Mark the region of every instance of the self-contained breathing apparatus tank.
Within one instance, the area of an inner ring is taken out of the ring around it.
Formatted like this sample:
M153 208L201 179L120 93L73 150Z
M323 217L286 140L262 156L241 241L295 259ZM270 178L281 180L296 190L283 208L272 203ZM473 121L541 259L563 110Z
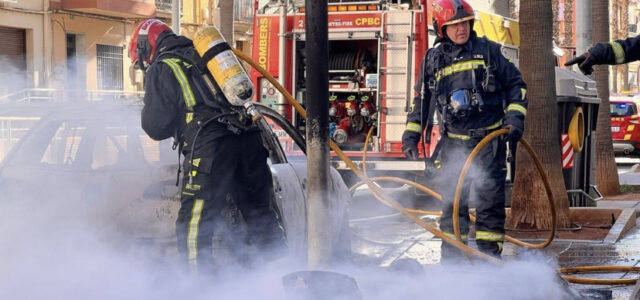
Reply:
M218 84L224 95L233 106L242 106L252 98L254 92L253 85L248 75L229 45L216 27L212 26L208 26L202 28L196 32L193 42L195 48L205 62L207 68Z

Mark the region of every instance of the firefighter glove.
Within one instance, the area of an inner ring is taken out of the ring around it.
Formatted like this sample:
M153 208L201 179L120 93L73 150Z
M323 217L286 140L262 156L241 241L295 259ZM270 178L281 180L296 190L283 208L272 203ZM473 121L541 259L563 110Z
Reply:
M593 55L589 52L585 52L585 53L572 59L568 61L563 65L568 66L570 66L574 64L578 64L578 66L582 73L586 75L590 75L593 71L593 65L597 64L597 63Z
M418 149L417 145L420 140L420 134L415 132L409 131L404 131L402 138L402 151L405 156L409 159L413 160L417 160L419 155Z
M509 131L506 136L507 140L510 142L516 143L522 138L523 134L523 128L516 126L512 125L508 125L504 127L510 130Z
M417 144L409 144L407 145L403 143L403 145L402 150L406 158L413 160L417 160L419 155Z

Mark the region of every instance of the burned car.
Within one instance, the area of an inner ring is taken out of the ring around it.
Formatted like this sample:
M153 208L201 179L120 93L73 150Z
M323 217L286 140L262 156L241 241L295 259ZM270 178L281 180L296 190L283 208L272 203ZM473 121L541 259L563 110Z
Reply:
M137 102L121 103L102 103L58 104L42 110L40 119L8 152L0 164L0 186L2 201L31 201L36 204L54 201L76 205L71 207L92 207L92 224L124 238L130 238L170 244L175 242L175 221L179 205L179 187L175 185L179 154L171 149L171 139L159 142L149 139L140 126L140 114L141 104ZM306 255L306 161L300 160L289 163L275 134L270 131L263 133L263 139L270 153L270 166L273 176L274 200L280 213L287 237L289 250L293 256L303 259ZM334 247L344 255L349 252L350 246L347 213L350 197L347 187L336 170L331 170L330 197L332 204ZM274 112L265 107L260 107L260 111L265 112L288 132L294 128ZM304 149L304 140L296 131L291 131L300 149ZM25 110L31 109L25 105Z

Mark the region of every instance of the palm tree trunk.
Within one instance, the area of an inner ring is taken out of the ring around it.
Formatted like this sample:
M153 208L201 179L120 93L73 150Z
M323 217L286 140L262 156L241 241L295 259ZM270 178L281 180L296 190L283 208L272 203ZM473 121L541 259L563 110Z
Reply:
M629 0L621 0L620 7L620 33L621 37L620 38L624 39L628 37L629 33L628 27L629 23L629 18L628 20L629 12ZM621 78L622 84L622 91L629 91L630 87L629 86L628 70L629 68L628 64L623 64L620 71L622 74Z
M553 25L551 0L528 0L521 2L520 25L520 31L528 34L521 34L520 65L525 81L528 85L527 92L529 103L524 136L529 142L539 157L550 180L558 218L558 227L563 228L569 227L570 223L568 200L561 167L561 153L557 122L548 122L543 120L557 120L558 116L555 89L555 66L552 51L552 30ZM511 228L523 228L550 229L552 217L549 212L548 203L541 178L531 159L522 147L518 147L516 176L512 196L512 210L507 225Z
M595 143L596 151L596 182L600 191L606 196L616 195L620 194L620 188L618 174L613 151L610 121L609 98L609 66L595 66L593 78L596 82L598 95L601 101L598 111L596 127L596 139ZM592 1L593 35L593 43L609 42L609 20L608 1Z
M618 0L613 0L611 3L611 26L610 24L612 39L619 39L619 24L618 20L619 10ZM619 67L615 66L611 68L612 89L611 87L611 92L617 93L618 89L618 68ZM594 42L601 42L598 40L594 40ZM602 2L607 2L606 0Z

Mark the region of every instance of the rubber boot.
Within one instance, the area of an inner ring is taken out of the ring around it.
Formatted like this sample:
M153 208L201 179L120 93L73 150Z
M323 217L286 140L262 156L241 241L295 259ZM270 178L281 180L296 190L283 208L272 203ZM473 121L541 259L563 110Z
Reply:
M442 265L452 265L464 263L467 260L464 255L462 251L456 247L448 243L443 241L441 247L441 259L440 261ZM464 243L467 244L466 240Z
M503 242L499 242L482 240L476 240L476 244L477 244L479 250L484 253L492 256L500 259L503 246Z

